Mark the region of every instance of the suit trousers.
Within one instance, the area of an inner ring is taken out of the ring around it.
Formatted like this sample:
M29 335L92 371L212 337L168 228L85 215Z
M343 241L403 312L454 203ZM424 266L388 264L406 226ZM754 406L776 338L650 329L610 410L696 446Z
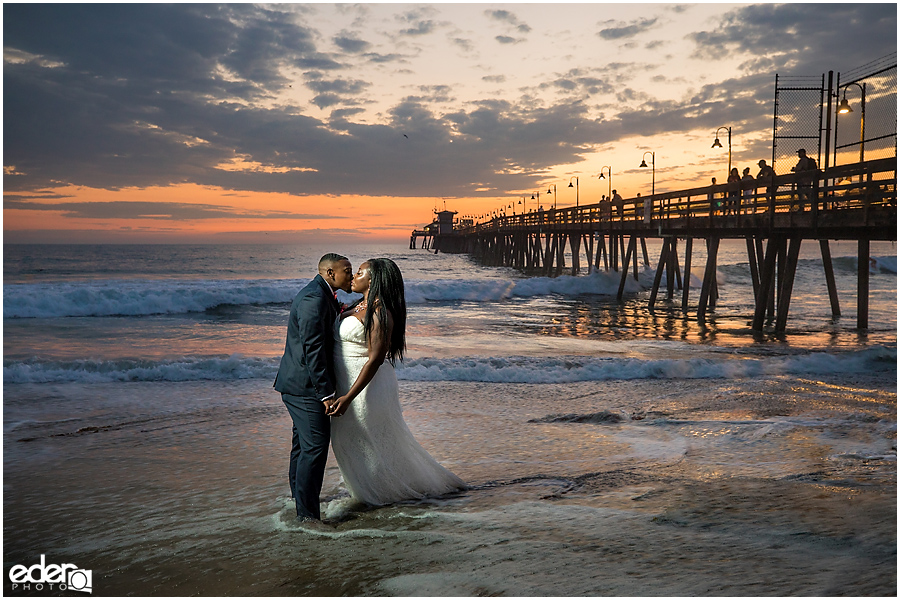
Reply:
M320 493L322 487L330 437L330 419L325 413L325 403L318 399L291 395L283 393L282 398L293 422L289 472L289 481L292 494L295 500L298 517L320 519Z

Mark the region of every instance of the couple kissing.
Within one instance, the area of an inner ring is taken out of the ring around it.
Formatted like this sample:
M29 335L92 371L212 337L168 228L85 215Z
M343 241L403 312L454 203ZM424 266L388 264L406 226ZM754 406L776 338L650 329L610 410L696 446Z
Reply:
M370 259L360 265L355 275L348 258L331 252L320 258L317 275L295 296L290 309L285 348L274 384L293 421L288 480L299 520L322 520L319 500L330 442L349 495L358 503L375 506L449 493L466 487L462 480L439 464L415 439L403 419L394 364L405 352L406 306L403 278L396 264L388 258ZM346 308L337 300L337 290L362 294L362 300Z

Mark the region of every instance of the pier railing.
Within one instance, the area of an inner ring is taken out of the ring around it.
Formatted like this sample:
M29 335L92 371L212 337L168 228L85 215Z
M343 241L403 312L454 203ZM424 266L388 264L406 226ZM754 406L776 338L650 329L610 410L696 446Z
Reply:
M849 237L857 237L855 230L859 228L891 229L896 240L896 157L830 168L826 173L780 175L769 181L753 180L747 183L721 184L627 199L616 205L607 200L598 203L498 217L486 222L455 229L454 234L463 236L506 231L570 231L574 230L643 232L642 235L665 234L666 230L683 234L714 229L723 237L743 237L748 229L775 228L833 229L840 238L839 230L846 229ZM870 239L884 239L884 231L874 231Z

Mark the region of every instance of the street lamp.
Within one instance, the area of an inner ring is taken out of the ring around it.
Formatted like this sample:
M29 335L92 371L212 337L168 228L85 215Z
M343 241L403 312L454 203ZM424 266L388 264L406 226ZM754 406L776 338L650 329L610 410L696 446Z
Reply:
M728 173L731 174L732 156L732 143L731 139L732 129L733 128L724 126L717 129L715 135L715 139L711 147L714 148L722 148L722 145L718 137L719 130L725 129L727 130L728 138Z
M557 185L555 184L551 184L552 190L552 192L548 187L548 190L547 194L553 194L554 201L553 206L554 211L556 208L556 203L557 191L556 193Z
M575 187L576 191L576 208L578 207L579 203L579 187L578 189L579 180L577 176L571 176L570 179L568 187L570 188ZM575 184L573 187L572 181L573 177L575 180Z
M651 154L652 163L652 182L650 204L650 210L652 210L652 204L655 198L655 151L645 151L642 157L642 161L639 167L642 168L647 168L648 166L645 161L645 158L648 153ZM645 203L644 212L644 217L645 221L649 221L650 211Z
M611 197L611 167L607 166L603 166L599 175L599 179L608 179L608 193L607 198L610 199ZM607 169L608 174L608 178L603 175L603 169Z
M843 97L837 109L837 114L849 114L852 110L846 97L847 89L850 85L855 85L860 88L861 92L860 133L860 162L864 162L864 144L865 104L866 90L865 83L861 84L857 82L852 82L843 86L844 90Z
M647 168L648 166L645 161L646 154L651 154L652 163L652 182L651 195L655 195L655 152L651 151L646 151L642 157L642 161L639 167L642 168Z

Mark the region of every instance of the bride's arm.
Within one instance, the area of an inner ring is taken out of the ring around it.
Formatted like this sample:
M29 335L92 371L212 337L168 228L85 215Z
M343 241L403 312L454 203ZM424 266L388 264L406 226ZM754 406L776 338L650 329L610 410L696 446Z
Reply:
M350 404L362 391L375 376L379 368L385 360L389 347L390 334L393 326L392 316L387 312L388 326L388 335L386 339L382 336L380 326L380 319L377 312L373 316L373 325L368 342L368 359L347 394L339 398L326 413L329 416L341 416L346 411Z

